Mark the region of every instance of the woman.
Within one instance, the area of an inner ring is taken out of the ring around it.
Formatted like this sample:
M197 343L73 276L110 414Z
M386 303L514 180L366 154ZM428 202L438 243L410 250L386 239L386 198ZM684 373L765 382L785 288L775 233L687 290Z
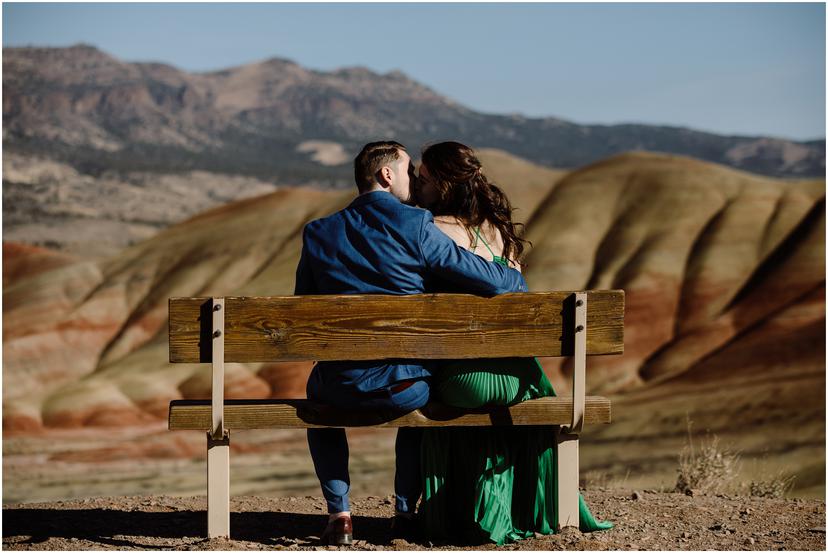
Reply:
M556 492L557 480L553 431L531 427L461 428L427 429L423 437L422 460L424 483L420 514L426 538L434 539L459 538L465 541L491 541L500 545L539 533L550 534L557 525ZM488 181L472 149L457 142L444 142L430 146L423 151L419 177L414 193L417 204L433 212L436 225L460 246L495 262L521 270L520 261L524 246L517 224L513 223L511 204L499 188ZM530 399L556 395L536 359L511 358L479 361L463 360L444 363L433 377L432 397L444 404L465 408L514 404ZM583 531L611 528L612 524L595 521L581 497L580 526ZM446 284L439 291L456 291Z

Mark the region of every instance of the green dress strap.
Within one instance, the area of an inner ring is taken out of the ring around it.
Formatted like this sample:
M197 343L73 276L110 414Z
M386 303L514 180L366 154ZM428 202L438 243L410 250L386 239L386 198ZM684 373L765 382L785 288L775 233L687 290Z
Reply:
M476 249L477 242L478 240L482 241L484 245L489 252L492 256L492 261L505 267L509 267L508 260L504 257L495 255L489 244L486 241L480 234L480 227L475 227L475 232L476 238L472 246L472 250Z

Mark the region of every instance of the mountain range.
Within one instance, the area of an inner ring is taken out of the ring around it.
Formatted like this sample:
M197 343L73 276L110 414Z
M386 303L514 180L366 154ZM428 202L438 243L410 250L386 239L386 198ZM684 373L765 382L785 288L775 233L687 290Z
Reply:
M319 184L327 187L351 186L350 161L364 142L393 138L415 149L426 143L450 139L464 142L478 148L496 148L548 167L573 169L625 151L644 150L685 155L769 176L792 177L823 176L825 171L825 139L797 142L769 137L724 136L678 127L633 124L611 125L582 125L552 117L541 118L480 113L443 96L397 71L380 74L358 66L327 72L306 69L290 61L277 58L212 72L190 73L162 63L127 63L85 44L64 48L3 48L3 144L6 151L44 157L67 163L81 173L96 176L109 171L145 171L165 173L196 170L241 175L285 184Z

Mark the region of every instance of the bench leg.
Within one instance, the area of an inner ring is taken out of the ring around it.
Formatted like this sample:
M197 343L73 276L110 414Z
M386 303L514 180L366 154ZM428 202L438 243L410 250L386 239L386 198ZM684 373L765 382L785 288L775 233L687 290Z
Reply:
M569 434L559 430L557 434L558 493L557 503L558 507L558 529L570 526L578 528L579 524L579 436L575 434Z
M208 538L223 537L229 538L230 523L229 512L229 434L225 433L222 439L214 439L208 432L207 437L208 447L207 458L208 480Z

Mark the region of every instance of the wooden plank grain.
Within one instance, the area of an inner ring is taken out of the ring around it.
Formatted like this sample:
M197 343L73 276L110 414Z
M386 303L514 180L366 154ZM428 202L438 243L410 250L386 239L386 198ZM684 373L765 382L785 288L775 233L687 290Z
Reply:
M391 419L378 412L348 412L306 400L225 400L225 428L232 430L332 427L395 427L414 426L418 427L548 425L566 424L572 420L572 397L548 397L528 401L509 407L472 411L455 409L437 404L429 404L425 408ZM171 402L168 422L170 430L209 430L211 424L209 400L179 400ZM585 422L589 424L609 423L611 419L611 404L609 399L598 396L586 396Z
M508 293L489 298L463 294L428 294L404 296L368 295L330 296L225 297L225 361L230 362L259 362L309 360L362 360L400 358L450 359L525 356L559 356L572 354L571 292ZM209 348L202 347L210 330L202 324L205 305L210 298L171 298L169 304L170 323L169 332L170 362L210 362ZM624 292L619 290L587 291L589 300L587 346L588 356L623 353Z

